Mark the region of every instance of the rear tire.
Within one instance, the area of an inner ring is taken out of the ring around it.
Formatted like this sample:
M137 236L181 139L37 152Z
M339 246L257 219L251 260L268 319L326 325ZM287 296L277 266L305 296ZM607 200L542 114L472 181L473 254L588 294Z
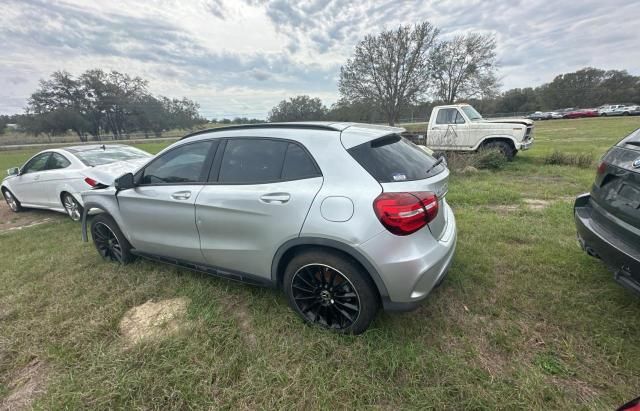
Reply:
M506 142L502 141L490 141L483 146L483 150L497 150L501 152L505 157L508 161L512 161L515 156L515 149L511 145Z
M68 216L74 221L80 221L83 213L83 208L73 196L69 193L65 193L61 196L62 204L66 211Z
M283 287L291 307L305 322L345 334L359 334L365 331L376 316L379 306L379 300L375 287L367 273L354 261L339 254L323 250L315 250L302 253L293 257L286 267L283 280Z
M110 215L105 213L96 215L92 220L91 225L91 232L94 244L99 254L105 259L122 265L126 265L135 259L135 256L130 252L132 247L120 229L115 221Z
M2 192L5 200L10 209L14 212L20 212L24 209L19 201L13 194L9 189L3 187Z

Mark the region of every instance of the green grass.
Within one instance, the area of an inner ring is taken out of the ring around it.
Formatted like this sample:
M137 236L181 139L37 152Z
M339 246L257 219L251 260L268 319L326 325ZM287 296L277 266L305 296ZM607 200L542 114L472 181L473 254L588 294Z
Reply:
M556 150L568 153L592 153L595 159L627 133L640 126L640 118L538 121L534 147L501 170L452 175L448 197L459 224L459 243L449 278L416 312L401 314L381 313L369 331L358 337L340 336L306 326L290 311L281 293L234 283L147 261L121 268L101 261L91 244L81 243L79 226L65 219L0 236L0 399L10 393L10 377L36 356L47 364L47 388L34 405L40 409L115 408L226 408L541 409L612 409L638 395L640 380L640 299L616 284L602 263L585 255L576 245L570 198L589 189L596 170L562 165L544 165L544 157ZM151 299L157 300L185 297L191 301L181 333L126 349L117 331L124 312ZM1 168L19 164L33 152L0 152ZM538 211L526 207L527 199L548 200L549 206ZM155 152L162 148L158 145L140 147ZM245 311L247 324L236 311ZM246 336L255 337L255 348Z

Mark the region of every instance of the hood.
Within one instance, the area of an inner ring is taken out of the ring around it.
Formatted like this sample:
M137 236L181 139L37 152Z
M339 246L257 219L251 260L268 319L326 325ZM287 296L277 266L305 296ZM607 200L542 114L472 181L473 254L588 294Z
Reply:
M494 123L515 124L522 124L520 125L530 126L534 124L534 121L529 119L506 119L486 120L485 118L485 122Z
M142 158L140 159L123 161L100 165L89 168L84 171L85 175L101 183L107 185L111 185L115 179L126 173L135 172L149 161L149 158Z

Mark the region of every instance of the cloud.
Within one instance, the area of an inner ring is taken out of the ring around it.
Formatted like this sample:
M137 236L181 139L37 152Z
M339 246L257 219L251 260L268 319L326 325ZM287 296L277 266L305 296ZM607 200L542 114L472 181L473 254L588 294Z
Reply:
M354 45L366 35L426 20L441 28L441 39L473 31L495 34L501 78L505 88L533 86L553 79L555 75L587 66L624 69L640 75L640 51L637 47L636 23L640 15L640 3L626 0L551 3L540 0L501 2L470 1L463 4L454 0L431 1L417 0L361 0L357 2L342 0L202 0L187 2L176 0L156 0L139 5L126 0L103 2L86 2L82 0L5 0L0 18L0 41L3 45L3 57L0 63L0 114L20 111L41 78L46 78L55 70L65 69L75 74L91 68L114 69L149 79L152 92L175 97L186 96L199 101L204 115L229 114L263 116L280 100L298 94L321 96L328 105L337 99L337 78L340 67L352 53Z

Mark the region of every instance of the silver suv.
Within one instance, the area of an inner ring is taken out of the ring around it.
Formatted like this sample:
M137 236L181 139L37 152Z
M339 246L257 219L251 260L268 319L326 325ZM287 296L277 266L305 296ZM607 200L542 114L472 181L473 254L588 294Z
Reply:
M182 266L231 279L283 289L292 308L307 322L347 333L360 333L367 329L381 304L385 310L407 310L413 308L443 280L453 257L456 243L456 226L453 214L445 199L449 172L445 165L399 135L404 129L360 124L327 122L267 124L221 128L191 134L162 151L134 174L126 174L116 180L113 187L84 192L83 238L87 241L87 214L94 209L90 229L95 246L104 258L124 264L139 256Z

